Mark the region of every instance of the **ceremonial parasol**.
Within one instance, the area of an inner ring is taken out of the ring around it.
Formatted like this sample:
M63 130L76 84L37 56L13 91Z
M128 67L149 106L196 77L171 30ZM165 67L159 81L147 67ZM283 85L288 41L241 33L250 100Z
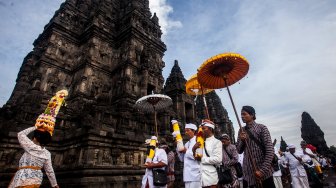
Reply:
M236 53L224 53L212 57L203 63L198 70L197 76L199 83L203 86L207 88L213 89L217 89L226 87L230 98L231 103L233 107L240 129L243 131L238 114L235 107L229 88L229 86L235 83L244 77L247 73L249 69L249 64L247 60L242 56ZM253 169L256 171L257 167L254 160L251 155L250 148L246 139L245 143L247 147L247 152L249 157L252 162ZM257 186L262 187L261 183L256 177Z
M210 58L203 63L198 70L197 76L199 83L203 86L207 88L213 89L217 89L226 87L228 91L233 108L240 128L242 127L229 89L229 86L235 83L245 76L249 69L249 64L247 60L242 56L238 54L234 53L223 53Z
M199 83L197 78L197 74L195 74L188 80L187 81L185 85L186 87L186 93L190 95L196 95L196 97L199 93L200 90L201 92L201 93L205 107L205 110L207 118L210 119L207 106L206 100L204 95L214 90L212 89L205 88L200 84Z
M150 113L154 113L154 119L156 135L158 137L157 125L156 112L159 110L161 110L171 105L172 105L172 99L168 96L160 94L152 94L150 95L149 95L142 97L136 101L135 106L137 108L145 112Z

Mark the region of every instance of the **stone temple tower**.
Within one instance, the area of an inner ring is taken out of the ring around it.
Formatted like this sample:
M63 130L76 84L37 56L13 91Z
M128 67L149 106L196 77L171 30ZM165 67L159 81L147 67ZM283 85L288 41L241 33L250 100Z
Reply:
M210 118L216 125L217 126L215 130L215 136L218 136L224 133L228 134L230 136L232 144L233 143L235 143L234 130L232 121L229 119L227 110L223 106L221 101L220 98L215 91L213 91L205 95L205 97L208 108L209 116ZM196 111L197 117L198 119L202 119L206 117L204 103L203 104L203 100L199 95L196 100Z
M324 138L324 133L321 129L317 124L313 118L312 118L308 112L304 112L302 113L301 128L301 135L302 139L306 141L309 144L311 144L317 148L317 152L324 155L325 155L331 152L330 151L328 147Z
M0 147L0 175L2 180L0 186L7 186L10 179L17 167L19 159L23 152L18 143L16 136L17 132L33 125L38 115L43 112L49 99L59 89L69 89L69 97L66 102L67 106L62 108L57 119L52 144L48 149L52 152L53 164L59 183L61 187L138 187L145 170L141 168L145 158L145 151L144 140L154 133L154 123L152 114L144 114L133 107L136 100L144 95L162 92L164 80L162 70L165 65L162 59L167 46L161 41L161 32L157 16L150 13L148 0L67 0L60 7L34 43L34 49L25 58L19 71L15 88L9 100L0 110L0 126L1 130ZM158 122L162 125L169 125L170 116L163 112L158 114ZM47 186L49 181L44 181Z
M180 122L185 123L196 123L195 120L196 114L194 113L195 111L195 106L194 102L193 97L186 94L185 85L187 80L185 79L183 74L178 64L178 60L175 60L174 65L169 76L166 81L164 88L164 92L169 96L171 97L174 102L173 110L174 114L172 114L172 116L180 121Z

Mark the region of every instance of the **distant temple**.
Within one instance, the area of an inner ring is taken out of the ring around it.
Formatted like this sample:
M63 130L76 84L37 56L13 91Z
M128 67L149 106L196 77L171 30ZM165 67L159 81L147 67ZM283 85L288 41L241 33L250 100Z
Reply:
M302 118L301 125L302 123L301 130L301 135L302 139L306 141L309 144L311 144L317 148L317 152L321 154L325 155L330 152L328 147L324 138L324 134L322 130L320 128L315 122L313 118L311 117L309 113L305 112L303 112L302 114Z
M195 104L194 97L185 94L185 80L177 60L165 84L162 71L166 64L162 60L166 47L161 38L161 32L157 16L150 13L148 0L67 0L60 7L34 43L34 49L24 59L17 78L15 87L9 100L0 110L0 187L6 187L18 166L19 159L23 153L16 136L17 132L33 125L39 114L43 112L50 98L54 95L56 91L65 88L69 90L69 96L66 102L67 106L63 107L58 115L52 142L48 148L52 153L53 164L60 187L139 187L144 170L141 166L144 162L146 149L144 143L145 139L154 134L154 119L152 114L145 114L134 108L135 101L143 96L154 93L162 93L170 96L174 103L170 108L158 113L159 136L170 134L170 120L176 117L182 124L182 132L184 123L190 122L199 123L204 116L204 110L198 96ZM210 117L217 125L217 130L216 134L227 133L234 139L234 132L232 124L216 93L212 92L206 96L209 107ZM48 186L48 180L43 182Z

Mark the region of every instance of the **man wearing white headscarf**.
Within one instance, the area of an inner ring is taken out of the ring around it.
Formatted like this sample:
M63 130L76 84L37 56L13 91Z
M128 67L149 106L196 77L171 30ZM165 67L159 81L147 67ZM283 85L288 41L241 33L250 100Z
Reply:
M189 139L190 140L184 144L185 148L184 150L179 152L180 151L176 150L179 158L181 162L184 162L183 175L183 180L185 184L185 188L200 188L201 186L201 182L200 165L199 161L195 160L192 149L193 147L196 143L196 136L197 126L191 123L185 125L185 133Z
M303 153L295 151L296 147L292 144L288 144L289 152L285 152L286 163L287 162L288 163L290 172L291 173L292 183L292 187L295 188L309 188L309 184L306 172L303 165L303 161L302 159L304 155Z
M205 140L204 144L203 153L203 157L200 159L196 159L201 161L201 181L202 187L212 188L216 188L217 186L218 180L218 176L217 172L216 167L220 165L222 161L222 142L214 137L214 132L215 126L212 122L208 121L204 121L202 124L202 128ZM193 153L195 153L196 149L200 147L200 143L196 143L194 147L193 148Z

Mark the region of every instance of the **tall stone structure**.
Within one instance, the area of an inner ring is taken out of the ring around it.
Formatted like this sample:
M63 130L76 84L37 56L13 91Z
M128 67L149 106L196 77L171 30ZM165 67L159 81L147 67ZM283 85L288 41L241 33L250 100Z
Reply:
M229 135L231 139L232 143L235 143L234 130L233 125L231 120L229 119L227 110L224 107L219 97L215 91L213 91L205 95L206 103L207 105L210 119L216 124L215 135L219 136L220 134L225 133ZM202 119L206 118L205 107L203 100L201 96L198 96L196 100L196 108L197 118Z
M52 154L53 164L60 187L139 187L141 178L144 173L143 165L146 151L144 140L154 134L154 119L152 114L145 114L133 107L136 100L141 97L153 93L166 93L175 101L171 108L158 113L159 136L163 136L170 132L170 122L171 118L177 118L182 122L196 122L195 115L195 105L192 97L186 95L184 89L185 80L177 63L163 88L164 80L162 73L165 64L162 60L166 47L161 38L161 32L157 16L150 13L148 0L66 0L34 42L34 49L24 59L17 78L15 87L9 100L0 110L0 187L6 187L17 168L18 162L23 152L17 140L17 132L34 125L35 121L39 114L43 112L49 100L59 89L69 89L69 96L66 101L67 106L62 107L57 117L53 140L48 149ZM44 183L49 188L49 183L45 178Z
M180 122L185 123L189 123L191 122L196 123L195 120L195 107L193 97L186 94L185 85L187 80L185 79L183 74L178 64L178 60L174 60L174 65L169 76L168 77L165 84L164 89L165 94L166 94L171 97L174 103L172 116L180 121Z
M324 138L324 134L322 130L320 128L315 122L313 118L311 117L309 113L305 112L302 113L302 117L301 124L302 124L301 129L301 135L302 139L306 141L309 144L311 144L317 148L317 152L321 154L325 154L329 153L329 149Z

